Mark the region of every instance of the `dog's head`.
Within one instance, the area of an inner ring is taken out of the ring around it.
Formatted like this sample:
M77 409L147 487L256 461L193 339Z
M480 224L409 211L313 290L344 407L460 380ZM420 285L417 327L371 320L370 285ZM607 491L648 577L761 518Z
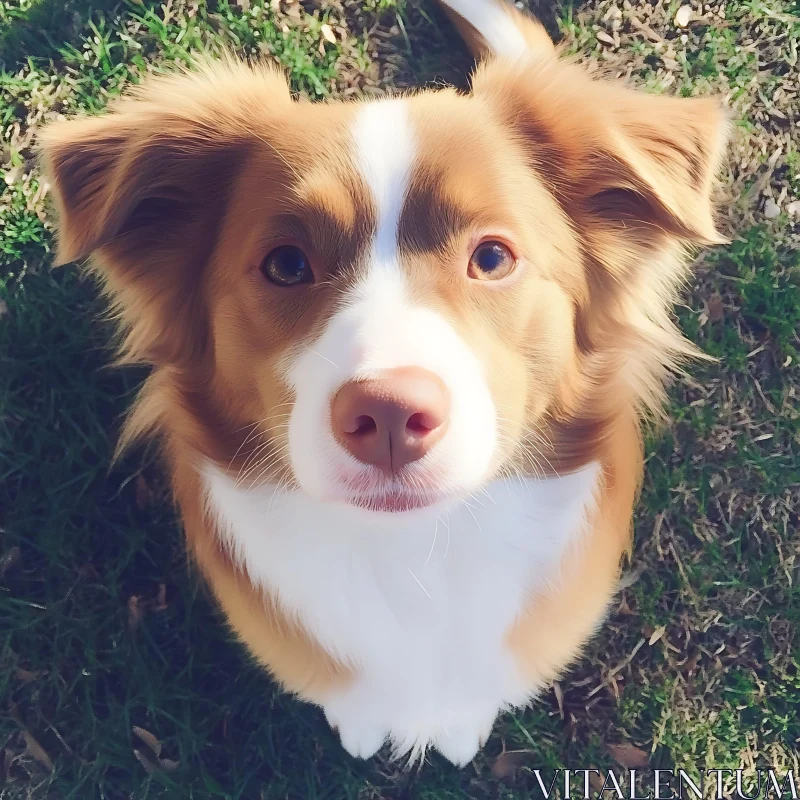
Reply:
M445 90L365 103L296 103L278 73L229 61L206 65L198 72L150 80L105 116L55 124L43 134L43 150L60 211L59 259L64 262L91 256L126 330L124 354L156 366L130 430L155 426L245 481L285 481L317 499L360 506L373 513L402 512L475 491L499 475L570 470L593 459L620 409L656 403L665 367L685 348L667 313L682 274L685 245L718 241L709 199L724 140L725 118L715 101L653 97L590 78L581 68L559 61L532 22L510 12L492 37L514 30L529 42L511 57L489 59L479 67L468 95Z

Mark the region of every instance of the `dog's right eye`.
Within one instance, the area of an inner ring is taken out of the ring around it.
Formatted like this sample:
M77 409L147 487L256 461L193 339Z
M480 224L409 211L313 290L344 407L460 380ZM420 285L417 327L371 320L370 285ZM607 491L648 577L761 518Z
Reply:
M291 286L312 281L314 279L309 260L304 252L298 247L291 245L285 245L274 249L266 257L262 263L261 270L267 279L280 286Z
M499 280L510 274L516 266L516 260L508 247L500 241L489 240L480 243L471 256L468 271L469 277L478 280Z

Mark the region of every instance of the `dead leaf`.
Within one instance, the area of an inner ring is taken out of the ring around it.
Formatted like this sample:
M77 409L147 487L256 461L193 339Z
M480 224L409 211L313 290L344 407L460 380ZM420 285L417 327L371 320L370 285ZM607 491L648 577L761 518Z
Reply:
M666 630L666 626L663 625L658 627L653 631L648 640L648 645L652 646L660 640L663 636Z
M8 306L6 302L0 299L0 320L7 315L9 311Z
M49 756L24 723L20 712L16 704L12 702L9 703L9 715L14 722L19 726L29 754L50 772L53 772L53 763Z
M613 759L623 767L628 769L645 768L649 766L649 754L645 751L631 744L625 743L619 744L607 744L606 747Z
M143 620L147 613L164 611L167 607L166 585L160 582L156 597L145 597L141 595L133 595L128 598L129 626L129 630L135 630Z
M337 41L334 33L331 27L326 23L322 24L320 29L322 34L326 41L332 44L336 44Z
M148 775L151 775L158 770L158 765L144 754L141 750L134 749L134 755L139 762L141 763Z
M147 745L156 757L160 755L162 747L161 742L150 732L138 726L134 726L132 730L135 736L140 739L143 743Z
M778 217L781 213L781 209L779 205L775 201L771 199L767 199L764 206L764 216L768 219L774 219Z
M515 751L506 751L500 754L493 762L490 770L493 777L500 779L506 779L512 777L516 772L530 757L533 751L527 750L517 750Z
M180 766L180 762L170 759L162 759L157 756L151 758L151 756L142 750L134 748L133 752L135 757L142 765L149 776L156 772L161 771L167 773L173 773L178 770ZM151 737L160 750L161 744L152 735L142 729L134 728L134 733L152 749L149 741L141 736L142 733L147 737Z
M38 741L34 737L29 730L23 728L22 734L27 746L28 751L33 758L46 768L48 772L52 772L54 768L52 761L47 753Z
M638 20L635 16L631 16L629 20L633 27L637 28L639 30L648 38L655 43L659 43L663 42L663 37L655 31L649 26Z
M18 667L15 671L16 678L24 683L31 683L46 675L47 671L42 670L36 671L29 671Z
M603 43L611 46L615 46L615 42L614 38L604 31L600 30L596 32L596 38Z
M688 5L683 5L677 11L674 19L676 27L686 27L692 19L692 8Z
M719 295L715 294L707 299L706 304L709 319L713 322L717 322L722 320L724 316L724 305L722 299Z
M23 167L19 166L11 168L5 171L4 177L5 183L9 186L14 185L19 179L22 175L23 171Z
M563 691L560 685L557 681L554 681L553 686L554 693L556 698L559 710L560 717L562 720L565 718L564 709L564 698Z

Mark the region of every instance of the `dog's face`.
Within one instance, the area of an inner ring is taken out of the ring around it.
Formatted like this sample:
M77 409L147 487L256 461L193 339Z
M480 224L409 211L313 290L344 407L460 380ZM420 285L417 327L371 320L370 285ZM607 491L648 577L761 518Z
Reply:
M723 118L714 103L649 97L589 80L581 70L544 57L526 67L496 62L479 71L470 96L443 91L363 104L294 103L279 76L229 64L154 83L106 117L54 126L43 144L62 212L61 258L68 261L91 253L127 328L126 354L156 364L144 424L162 424L192 448L248 482L286 482L322 501L350 504L372 514L400 514L479 490L495 476L571 469L591 458L613 404L649 400L652 364L680 348L664 314L680 275L677 256L684 242L715 240L709 194L722 143Z
M406 509L477 490L505 464L554 399L575 358L572 294L582 283L580 262L568 221L534 172L512 168L525 156L503 133L488 109L472 99L442 93L347 107L308 106L298 136L303 145L285 156L293 168L276 175L272 152L264 150L242 169L230 199L212 269L215 288L208 296L218 377L235 391L243 423L263 418L276 444L273 468L287 468L303 490L320 499L352 503L376 510ZM302 129L325 131L325 136L302 139Z

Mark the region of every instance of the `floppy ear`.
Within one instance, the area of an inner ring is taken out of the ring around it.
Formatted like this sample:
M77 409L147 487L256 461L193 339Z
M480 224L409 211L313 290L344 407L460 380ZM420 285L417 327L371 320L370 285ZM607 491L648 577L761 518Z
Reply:
M523 66L497 61L481 66L474 79L473 92L486 100L516 133L526 157L547 183L573 222L600 254L616 250L609 268L621 268L619 256L628 253L634 261L666 243L716 244L725 242L715 228L712 195L728 132L727 115L719 102L711 99L682 99L650 95L603 81L593 80L581 67L553 60L529 62Z
M576 303L575 329L578 348L595 359L590 383L604 384L610 363L619 363L620 383L642 407L659 415L667 371L687 356L700 354L676 329L670 312L688 272L686 245L723 243L714 223L713 190L729 127L725 112L716 100L657 97L591 78L581 67L551 59L533 59L526 61L495 60L482 64L475 77L472 91L516 138L520 158L543 179L575 230L586 282ZM591 420L600 412L587 407L578 412ZM559 453L567 452L569 434L565 432Z
M583 68L558 59L542 25L504 0L440 0L476 56L485 56L473 78L473 95L483 98L496 115L517 134L524 156L545 180L586 241L591 253L614 272L622 272L654 248L678 242L702 244L723 243L713 221L712 192L728 132L728 121L720 103L714 100L665 98L634 91L616 84L592 79Z
M130 359L164 364L195 356L207 346L199 278L214 248L230 188L256 137L250 132L260 123L258 108L273 110L291 102L286 82L273 71L251 69L228 60L195 73L150 79L129 98L115 103L107 115L52 124L40 136L40 149L59 213L57 264L91 257L91 268L99 275L127 334L122 354Z

